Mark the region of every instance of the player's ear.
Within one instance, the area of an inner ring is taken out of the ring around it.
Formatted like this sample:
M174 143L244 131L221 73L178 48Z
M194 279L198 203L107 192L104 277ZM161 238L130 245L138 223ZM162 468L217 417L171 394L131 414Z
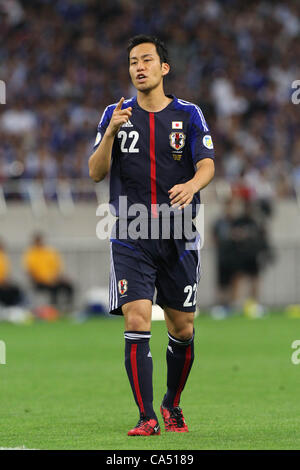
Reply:
M162 63L162 72L163 76L167 75L169 73L170 69L170 67L168 63Z

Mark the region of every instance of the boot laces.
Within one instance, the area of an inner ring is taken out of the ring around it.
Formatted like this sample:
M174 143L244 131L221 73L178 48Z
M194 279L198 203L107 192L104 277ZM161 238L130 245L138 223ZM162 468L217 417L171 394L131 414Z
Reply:
M152 430L152 426L150 426L148 422L151 418L150 418L146 416L142 415L139 420L136 426L136 428L141 428L145 430L146 431Z
M184 427L184 420L181 408L180 407L176 407L170 410L170 419L171 423L178 426L179 427Z

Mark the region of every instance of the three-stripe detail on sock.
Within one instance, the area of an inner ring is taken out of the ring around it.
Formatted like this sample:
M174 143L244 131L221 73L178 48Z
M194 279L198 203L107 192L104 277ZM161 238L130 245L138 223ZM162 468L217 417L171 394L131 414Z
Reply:
M129 340L132 341L138 341L142 339L149 339L151 338L151 334L143 333L128 332L124 332L124 338Z
M109 302L109 306L110 312L118 307L118 296L117 283L114 265L113 251L112 247L112 243L110 243L111 260L110 261L110 288L109 297L110 297Z
M177 344L182 346L186 346L191 344L194 338L194 334L193 332L193 336L189 339L185 341L183 340L179 340L175 338L168 332L168 336L171 341Z

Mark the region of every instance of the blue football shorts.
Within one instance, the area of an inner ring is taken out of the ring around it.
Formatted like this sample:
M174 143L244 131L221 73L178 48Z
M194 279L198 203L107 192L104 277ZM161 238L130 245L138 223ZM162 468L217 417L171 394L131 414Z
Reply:
M148 299L153 302L156 287L157 294L156 303L163 308L167 307L186 312L194 312L196 308L197 290L201 275L200 242L200 234L194 229L195 234L191 240L183 236L179 239L175 239L172 227L169 238L149 239L133 239L126 235L121 237L119 233L114 233L110 240L111 265L110 270L109 305L109 313L115 315L122 315L122 304L141 299Z

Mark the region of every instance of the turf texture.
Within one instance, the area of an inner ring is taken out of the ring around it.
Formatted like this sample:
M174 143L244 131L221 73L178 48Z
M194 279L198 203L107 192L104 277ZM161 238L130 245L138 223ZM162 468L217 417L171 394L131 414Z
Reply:
M138 415L124 367L123 319L92 319L80 325L65 320L54 323L37 322L27 326L0 323L0 339L6 342L7 363L0 365L0 447L22 447L40 449L82 449L129 450L154 449L158 450L231 449L300 449L300 366L291 362L293 340L300 340L300 319L288 319L282 314L273 314L261 319L252 320L240 317L217 321L207 317L198 317L195 322L195 361L181 403L190 432L185 434L165 433L161 422L162 432L160 436L142 437L127 437L127 431L137 423ZM166 355L167 336L164 322L153 322L150 346L154 363L154 404L158 414L166 383Z

